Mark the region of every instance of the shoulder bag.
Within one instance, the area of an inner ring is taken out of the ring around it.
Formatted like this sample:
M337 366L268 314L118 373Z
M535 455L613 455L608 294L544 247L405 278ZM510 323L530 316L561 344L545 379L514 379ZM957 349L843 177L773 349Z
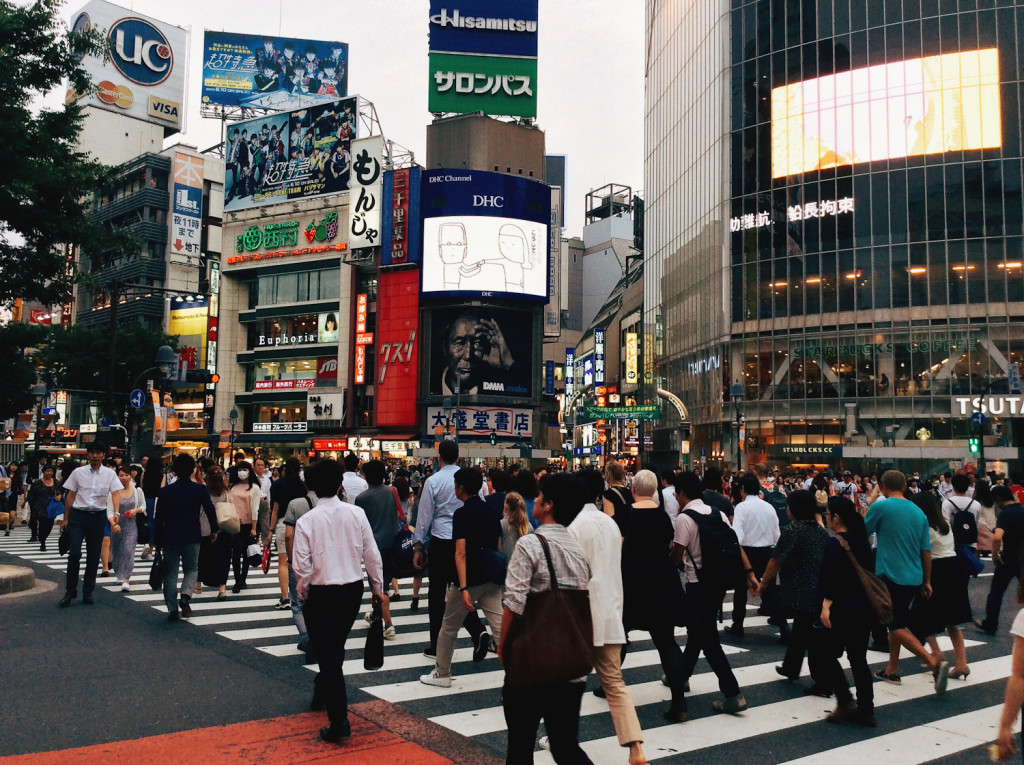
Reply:
M893 618L893 604L887 587L884 582L872 573L863 568L851 551L848 543L845 539L839 538L839 544L845 551L865 592L866 596L873 611L880 624L885 625L889 624Z
M542 534L536 534L544 551L551 581L551 589L543 592L530 593L522 616L514 620L508 631L503 654L507 684L512 687L538 687L551 685L586 675L592 670L593 633L588 590L560 589L550 555L549 544Z
M221 531L230 534L238 534L240 530L240 520L236 509L233 502L229 501L216 503L215 508L216 517L218 525Z
M984 569L984 564L969 546L964 544L956 543L955 548L957 568L961 575L966 578L975 577L981 574Z
M153 562L149 577L149 584L152 589L158 591L163 588L163 584L164 576L167 564L162 555L162 551L158 549L154 555Z

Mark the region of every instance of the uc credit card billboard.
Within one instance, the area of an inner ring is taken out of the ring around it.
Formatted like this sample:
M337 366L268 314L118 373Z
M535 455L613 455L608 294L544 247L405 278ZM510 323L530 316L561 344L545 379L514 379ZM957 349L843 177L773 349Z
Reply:
M202 85L202 103L228 106L246 106L286 111L347 96L348 74L348 43L286 37L242 34L206 30L204 34Z
M421 188L421 214L423 218L423 246L421 292L424 298L478 297L518 300L544 303L548 302L548 230L551 206L551 189L541 182L498 173L470 170L441 169L424 172Z

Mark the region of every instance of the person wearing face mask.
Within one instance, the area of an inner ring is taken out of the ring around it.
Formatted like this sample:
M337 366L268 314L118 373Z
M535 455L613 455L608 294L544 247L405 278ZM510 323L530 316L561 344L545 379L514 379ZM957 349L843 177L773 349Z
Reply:
M240 519L240 531L232 538L232 561L234 577L232 592L236 594L246 587L246 579L249 568L245 553L246 547L256 541L257 535L256 524L261 498L259 481L250 464L244 460L235 464L235 472L231 479L229 490L229 499L234 505Z

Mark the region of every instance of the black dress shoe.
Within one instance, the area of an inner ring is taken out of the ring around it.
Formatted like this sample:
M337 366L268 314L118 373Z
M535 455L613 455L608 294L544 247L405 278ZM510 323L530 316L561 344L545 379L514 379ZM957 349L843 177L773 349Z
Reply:
M179 621L180 616L178 611L173 611L168 614L167 619L170 622L175 622Z
M189 602L190 598L186 596L182 596L179 600L179 606L182 619L183 618L189 618L192 614L192 610Z
M83 595L82 602L86 605L91 605L95 603L94 599L92 595Z
M349 721L345 720L342 724L336 727L332 726L330 728L326 727L320 729L320 736L323 741L330 743L338 743L351 737L351 727Z
M73 600L76 597L68 593L66 593L60 600L58 603L58 608L64 608L70 605Z
M727 634L732 636L741 638L744 637L744 628L738 625L732 624L733 625L726 626L723 631Z

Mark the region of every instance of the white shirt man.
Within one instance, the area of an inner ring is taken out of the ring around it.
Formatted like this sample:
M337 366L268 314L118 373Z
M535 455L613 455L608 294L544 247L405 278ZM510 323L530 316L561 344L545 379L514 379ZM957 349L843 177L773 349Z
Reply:
M662 489L663 505L671 520L674 522L680 511L679 503L676 497L674 486L669 485Z

